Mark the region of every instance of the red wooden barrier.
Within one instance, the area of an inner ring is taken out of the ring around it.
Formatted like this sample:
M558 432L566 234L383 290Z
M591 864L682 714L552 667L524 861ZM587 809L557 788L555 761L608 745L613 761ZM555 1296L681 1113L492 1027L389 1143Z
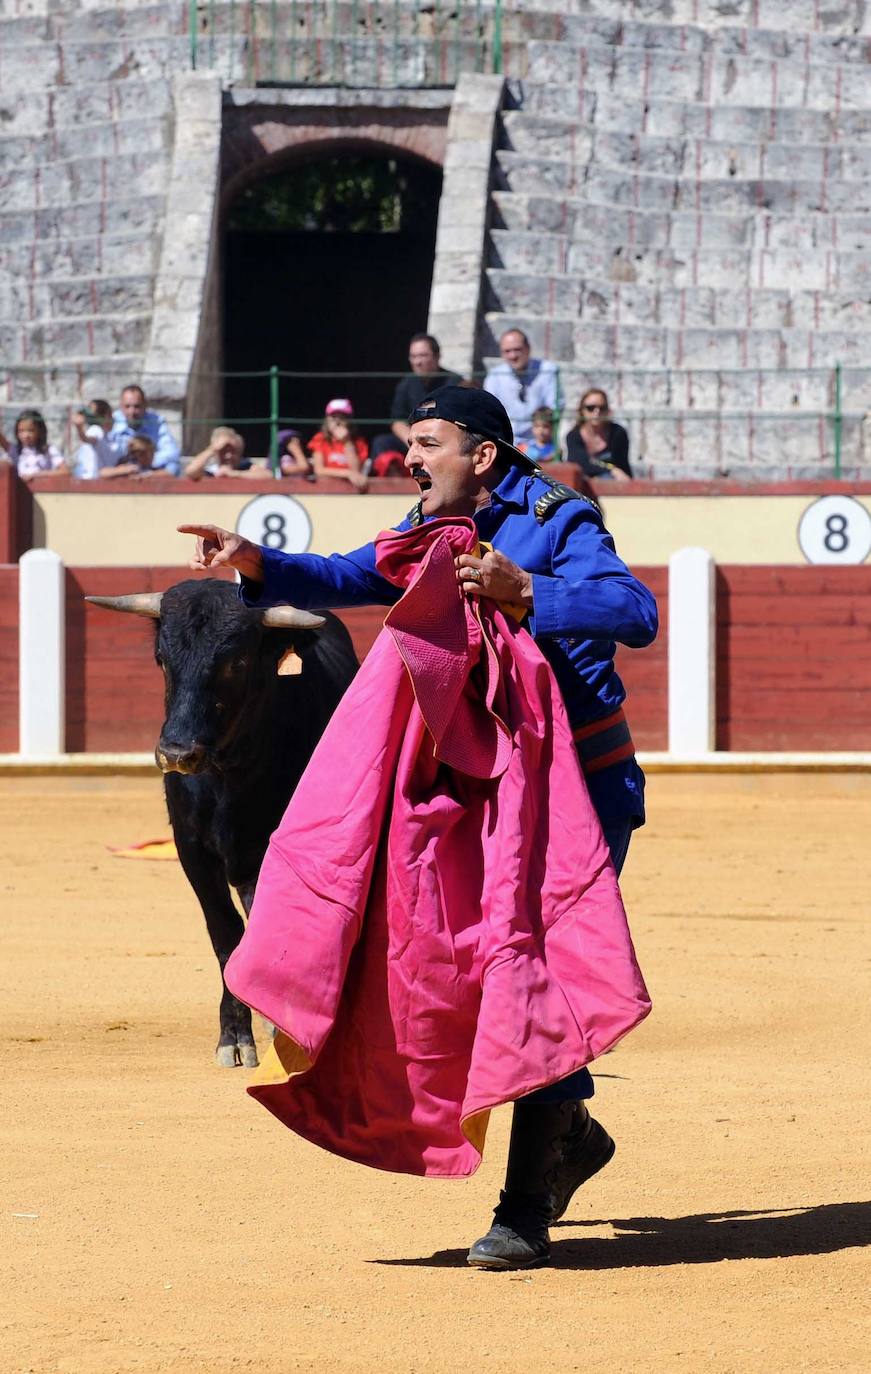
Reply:
M121 595L138 592L162 591L190 575L185 569L159 568L85 568L66 571L66 746L68 752L136 752L154 748L162 721L163 677L154 660L154 621L130 614L121 614L85 604L85 595Z
M808 567L723 566L717 573L717 748L729 750L871 750L871 567L834 568Z
M67 570L67 749L71 752L127 752L148 750L154 747L162 720L162 678L153 658L153 625L143 618L110 612L84 604L84 595L120 595L138 591L162 590L189 575L184 569L82 568ZM619 650L618 668L631 694L629 719L638 748L665 748L666 672L665 638L661 635L655 646L644 651ZM345 610L339 613L350 630L358 656L362 661L380 630L385 612L381 606ZM660 599L660 609L663 614L667 574L665 569L650 569L639 572Z
M17 562L21 554L31 547L33 530L33 499L30 487L18 477L16 469L8 462L0 461L0 564L9 564Z
M667 749L667 716L668 570L664 567L650 568L633 568L633 572L649 587L656 597L659 609L660 627L658 637L650 647L640 650L618 646L616 668L628 692L626 711L636 749L662 751Z
M756 567L724 567L718 570L718 748L736 750L871 750L871 568ZM149 621L84 606L83 595L162 590L188 575L185 569L69 569L67 575L67 748L71 751L150 751L162 721L162 678L153 661L153 629ZM643 750L667 748L667 569L638 569L659 600L661 628L657 642L645 651L618 649L617 666L629 693L628 713L636 745ZM14 752L18 746L18 567L0 566L0 752ZM362 659L380 629L384 609L375 607L342 612Z
M18 679L18 568L14 565L0 566L0 752L15 752L18 747L18 726L19 704Z

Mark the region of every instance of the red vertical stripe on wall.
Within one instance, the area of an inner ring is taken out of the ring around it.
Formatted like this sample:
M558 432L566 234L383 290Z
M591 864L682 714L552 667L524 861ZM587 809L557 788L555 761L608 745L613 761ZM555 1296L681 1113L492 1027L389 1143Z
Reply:
M18 748L18 726L19 704L18 677L18 566L0 566L0 753L16 752Z

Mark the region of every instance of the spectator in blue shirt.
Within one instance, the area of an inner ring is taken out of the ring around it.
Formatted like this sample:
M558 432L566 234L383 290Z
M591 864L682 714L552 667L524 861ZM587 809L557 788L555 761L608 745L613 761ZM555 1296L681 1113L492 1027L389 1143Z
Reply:
M553 362L532 358L530 341L521 329L510 329L501 335L499 344L502 361L489 371L484 379L483 388L501 401L507 412L513 428L515 442L519 445L528 442L532 437L532 416L540 408L548 408L553 412L559 410L559 370Z
M130 440L134 437L146 437L154 444L155 452L151 467L154 472L161 470L171 476L180 476L180 448L170 431L166 420L155 411L148 409L144 392L138 384L130 384L122 390L120 409L114 412L112 428L107 439L121 460L125 457Z

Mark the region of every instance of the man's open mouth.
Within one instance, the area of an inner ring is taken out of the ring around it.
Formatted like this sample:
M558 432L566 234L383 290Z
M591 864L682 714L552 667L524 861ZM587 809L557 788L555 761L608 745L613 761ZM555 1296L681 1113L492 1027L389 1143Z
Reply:
M423 467L415 465L410 474L417 484L422 494L430 490L432 486L432 481L429 475Z

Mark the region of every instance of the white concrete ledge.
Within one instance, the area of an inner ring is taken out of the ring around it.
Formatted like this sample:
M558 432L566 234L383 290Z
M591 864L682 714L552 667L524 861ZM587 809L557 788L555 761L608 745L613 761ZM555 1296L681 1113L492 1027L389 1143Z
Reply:
M724 773L829 772L860 773L871 772L871 752L714 752L692 756L675 756L667 752L639 751L638 761L647 773ZM87 776L136 775L160 776L152 753L71 753L30 759L18 754L0 754L0 776L30 776L60 774Z
M388 88L359 87L351 88L323 86L313 87L276 87L260 86L253 88L235 85L223 91L223 105L236 107L259 106L284 106L294 108L400 108L441 110L450 107L454 91L449 87L433 89L392 87Z
M740 773L765 772L871 772L871 752L742 752L714 751L707 753L674 755L668 752L638 751L637 759L647 774L671 772Z
M0 777L67 774L71 776L160 775L153 753L71 753L40 757L30 757L19 754L0 754Z

